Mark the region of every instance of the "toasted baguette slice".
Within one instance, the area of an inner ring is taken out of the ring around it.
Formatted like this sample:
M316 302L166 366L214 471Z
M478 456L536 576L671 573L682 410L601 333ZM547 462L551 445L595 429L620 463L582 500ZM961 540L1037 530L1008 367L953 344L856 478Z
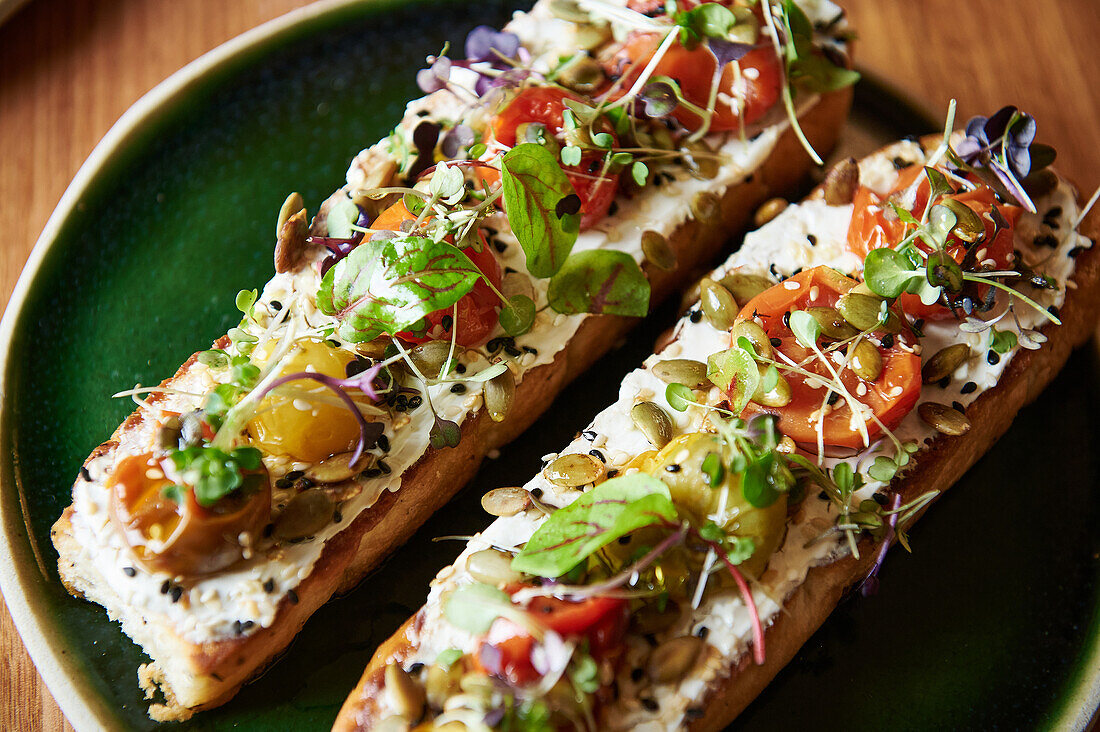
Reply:
M263 622L238 615L235 631L219 631L207 640L194 641L192 615L212 602L209 596L165 575L163 593L181 602L183 622L131 598L117 581L109 581L95 561L98 548L81 539L74 526L79 504L68 507L52 529L61 579L71 593L99 604L152 659L139 672L140 682L151 700L157 692L164 697L151 705L150 715L159 720L180 720L228 701L244 683L264 669L288 644L313 612L335 593L349 589L412 534L426 518L449 500L473 475L488 452L515 438L546 409L560 390L610 348L637 320L622 317L600 316L586 318L564 348L549 362L526 371L517 387L512 406L503 422L494 422L477 408L461 424L461 443L456 449L429 449L401 475L400 490L384 491L370 507L346 518L346 525L324 542L318 558L297 578L290 578L273 597L278 601L270 617ZM671 271L643 265L650 282L653 305L674 292L714 260L731 236L746 229L758 205L774 196L793 196L813 166L792 131L784 129L766 160L737 183L725 188L706 221L687 215L667 240L678 264ZM163 394L155 394L90 455L73 490L100 490L118 458L136 452L134 445L151 445L157 409L172 408ZM818 151L831 150L851 102L851 89L821 95L801 119L801 128ZM324 251L301 252L276 249L276 270L283 272L314 268ZM186 387L199 369L193 356L162 388ZM257 589L267 576L263 564L254 563ZM314 223L314 231L324 233L325 206ZM678 208L682 212L691 211L691 201L684 200Z
M735 643L733 652L723 653L711 646L684 680L663 685L658 713L642 706L639 691L643 687L650 702L657 700L655 686L632 685L629 674L619 669L615 696L602 698L605 706L597 723L600 729L630 729L644 724L646 729L719 730L729 723L752 701L824 621L845 594L868 575L882 545L865 534L858 544L858 560L843 545L817 555L794 586L781 593L765 621L766 660L760 666L753 663L750 640ZM995 383L965 407L972 428L962 436L928 438L910 470L889 484L889 492L904 504L930 491L945 492L1006 432L1020 408L1037 398L1065 363L1071 351L1085 343L1093 333L1100 304L1100 246L1057 254L1072 258L1071 284L1059 309L1062 325L1041 328L1048 340L1037 350L1018 350ZM493 546L522 545L540 519L500 519L482 536L476 538L454 565L439 572L426 605L378 648L359 682L346 701L333 728L337 730L369 729L388 722L397 729L420 720L403 718L404 708L386 685L386 670L389 665L431 664L439 650L453 647L471 653L469 633L447 625L441 606L446 593L469 578L465 563L471 552ZM807 250L806 229L795 223L777 221L753 234L755 244L769 240L792 243L787 252L780 252L780 270L790 272ZM883 170L881 163L913 154L914 143L896 143L860 162L864 173ZM767 268L767 260L751 253L748 240L740 252L712 276L717 279L735 268L753 264ZM657 351L666 358L684 357L679 341L690 325L686 316ZM602 449L623 446L618 434L595 443L582 436L565 452L583 452L593 445ZM1094 210L1080 225L1077 233L1095 243L1100 235L1100 213ZM629 402L639 383L651 386L659 382L638 380L647 372L639 369L624 382L621 400ZM549 503L560 503L547 480L538 477L527 484L527 490L538 489ZM698 611L675 625L670 635L693 631L702 624ZM650 646L642 641L640 655L628 644L625 653L635 668L642 668ZM919 143L922 155L938 146L942 139L930 136ZM805 541L791 536L802 510L789 520L786 541ZM808 199L810 205L823 205L824 193L820 187ZM590 429L598 433L602 418L613 411L613 406L597 417ZM717 628L708 621L708 643L713 644ZM774 596L755 592L757 605ZM620 466L609 454L609 465Z

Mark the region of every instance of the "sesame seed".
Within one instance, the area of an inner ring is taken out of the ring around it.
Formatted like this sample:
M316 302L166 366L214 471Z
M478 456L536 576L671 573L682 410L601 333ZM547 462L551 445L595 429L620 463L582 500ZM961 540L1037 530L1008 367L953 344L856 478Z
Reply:
M666 472L673 473L680 472L681 468L680 464L670 464L665 467Z
M690 311L689 320L693 323L699 323L702 318L702 312L697 309Z
M602 463L606 463L606 460L602 452L596 449L589 450L590 455L598 459Z
M136 569L133 567L124 567L123 570L124 574L128 577L132 577L136 576Z
M160 588L160 594L167 594L171 588L171 584L169 580L165 580L162 584Z
M974 392L977 388L977 384L972 381L967 381L963 386L960 391L963 394L969 394Z
M642 706L647 710L651 712L655 712L659 710L659 704L654 698L645 697L641 699Z
M183 588L179 586L173 586L170 591L171 602L175 603L179 601L181 597L183 592Z
M989 365L997 365L1000 360L1000 355L993 350L989 350L987 354L987 361Z
M298 604L299 600L298 596L294 590L288 590L286 595L291 604Z
M791 280L787 280L783 282L783 287L788 290L792 291L800 289L801 284L797 281Z
M274 580L270 578L263 583L263 589L265 593L269 594L273 592L274 588Z
M466 393L467 389L465 385L460 383L454 383L450 388L451 393L460 394Z
M86 467L82 466L80 469L80 474L82 479L87 482L92 482L92 478L89 471Z

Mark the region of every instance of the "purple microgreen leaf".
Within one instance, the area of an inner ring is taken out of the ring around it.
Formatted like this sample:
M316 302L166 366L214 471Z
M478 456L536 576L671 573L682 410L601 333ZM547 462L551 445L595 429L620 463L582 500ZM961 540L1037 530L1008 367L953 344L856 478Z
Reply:
M501 57L511 59L517 56L520 46L520 39L515 33L499 31L487 25L480 25L472 30L466 38L464 50L467 61L475 62L484 61L495 61Z
M429 438L431 446L435 449L441 449L444 447L457 447L460 442L461 436L461 430L456 422L442 418L436 414L433 425L429 433Z
M468 126L464 124L459 124L446 132L443 137L441 143L441 151L443 155L449 159L456 159L464 149L474 144L476 138L472 129Z
M718 68L723 69L731 62L739 60L755 47L751 44L742 43L725 40L718 38L710 38L707 42L707 47L718 62Z
M418 87L425 93L431 93L446 88L450 80L451 62L447 57L441 56L434 61L429 68L418 71L416 78Z

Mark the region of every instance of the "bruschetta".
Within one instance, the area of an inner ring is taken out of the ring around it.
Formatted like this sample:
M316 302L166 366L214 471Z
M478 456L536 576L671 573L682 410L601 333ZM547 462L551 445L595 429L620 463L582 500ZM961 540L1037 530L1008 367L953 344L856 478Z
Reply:
M620 3L603 0L544 0L500 31L480 26L467 36L462 54L434 56L416 78L427 96L413 102L391 135L354 158L345 184L310 217L301 196L290 195L278 218L274 276L262 289L239 293L240 324L157 387L129 390L139 407L85 462L73 487L73 501L52 529L61 578L70 592L102 605L152 659L138 671L155 719L177 720L224 702L283 650L315 609L377 565L471 477L483 457L531 424L563 385L587 367L656 302L686 282L692 269L707 267L763 200L790 193L812 166L812 158L831 147L851 99L844 15L831 3L760 5Z
M741 249L699 285L700 297L643 367L626 376L617 399L523 487L503 487L486 494L482 505L499 518L433 581L425 606L378 650L336 721L335 729L486 729L717 730L729 723L766 685L854 586L873 587L888 547L908 544L912 523L987 450L1092 332L1100 299L1099 216L1080 203L1075 189L1046 167L1054 152L1035 142L1035 120L1009 107L951 134L894 144L864 159L838 163L815 193L747 236Z

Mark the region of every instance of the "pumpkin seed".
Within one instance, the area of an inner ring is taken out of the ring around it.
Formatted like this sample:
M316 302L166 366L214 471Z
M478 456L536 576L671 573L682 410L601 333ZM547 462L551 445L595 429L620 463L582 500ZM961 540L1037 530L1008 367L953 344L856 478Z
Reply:
M520 574L511 568L512 556L494 549L486 549L474 553L469 556L466 563L467 570L474 579L492 585L507 584L513 582L518 582L521 578Z
M185 413L181 417L180 442L179 447L200 446L203 441L203 431L205 423L203 420L204 413L200 410L193 410Z
M829 171L823 184L824 199L828 206L840 206L852 203L854 196L859 185L859 167L857 162L853 157L839 162Z
M367 460L362 457L354 468L351 464L352 452L335 455L311 466L304 471L306 477L315 483L331 484L350 479L366 467Z
M873 292L865 282L860 282L847 292L852 293L866 295L882 299L877 294Z
M387 665L384 673L385 689L393 709L403 717L413 723L418 722L424 712L426 697L424 688L415 680L396 661Z
M689 153L700 153L690 155L694 168L695 174L701 178L706 179L712 179L716 177L720 168L718 159L713 155L713 151L706 143L701 140L689 142L685 146Z
M285 200L280 209L275 232L277 237L279 236L285 223L295 214L305 208L304 199L298 192L292 192Z
M735 322L730 331L732 342L736 344L739 338L744 337L753 345L757 355L769 359L774 358L774 349L766 332L759 324L751 320L743 320Z
M887 310L887 318L884 324L878 326L883 300L878 296L849 292L839 298L836 304L836 309L843 319L860 331L883 330L893 333L900 332L901 328L900 318L891 310Z
M359 495L363 490L363 486L360 482L353 480L346 480L339 483L318 486L316 489L327 494L334 503L338 504L352 499Z
M491 490L484 494L481 500L482 508L491 515L499 517L512 516L526 509L531 504L531 497L527 490L517 487L504 487Z
M156 446L162 450L171 450L178 449L180 446L182 431L182 424L180 416L170 416L163 425L159 427L156 433Z
M300 539L311 536L329 524L332 520L335 506L331 497L321 490L309 489L293 497L283 511L274 521L274 534L278 539L287 540Z
M662 270L670 271L675 269L677 264L677 257L664 236L655 231L647 230L641 236L641 246L646 259Z
M501 422L506 416L514 401L516 388L514 378L509 368L484 384L484 400L486 408L491 419L496 422Z
M446 701L458 688L459 681L461 677L461 664L455 663L446 668L438 664L433 664L428 668L425 680L425 688L427 700L434 708L441 709Z
M726 37L727 40L748 45L754 45L758 38L760 30L759 21L750 7L733 7L732 11L736 21Z
M562 86L585 94L589 94L603 84L606 77L600 63L590 56L586 55L567 65L561 72L556 79Z
M876 381L882 371L883 366L880 352L872 343L864 339L855 344L851 351L848 364L850 369L859 377L864 380L870 382Z
M705 646L705 641L693 635L688 635L669 639L655 648L649 658L647 665L647 674L654 683L671 683L679 680L685 676L696 663Z
M429 378L436 378L439 374L451 351L451 345L449 340L439 340L435 341L429 341L413 348L409 352L410 359L421 374Z
M922 366L922 382L927 383L934 383L952 375L970 356L970 347L964 343L956 343L937 352Z
M953 231L955 237L969 243L975 242L985 234L985 225L979 216L967 205L955 199L945 198L940 203L952 211L956 217L956 224Z
M934 402L924 402L918 406L918 412L922 420L941 433L952 436L966 435L972 425L966 415L952 407Z
M857 335L858 331L845 320L835 308L829 307L810 307L805 310L818 322L823 336L833 340L845 340Z
M680 618L680 607L673 601L668 601L662 611L660 605L655 602L648 603L635 612L631 613L631 623L638 633L642 635L658 633L668 629Z
M700 299L703 312L711 326L720 331L727 331L733 324L739 310L737 303L732 294L720 284L709 278L703 278L700 283Z
M720 282L734 297L738 303L746 303L753 298L773 286L773 282L765 276L734 272L722 278Z
M691 210L693 218L701 222L710 222L718 220L721 210L721 202L716 194L704 191L695 194L692 199L691 204Z
M545 468L544 473L547 479L555 485L568 488L574 488L597 482L605 473L606 469L604 464L591 455L574 453L561 454Z
M767 391L762 391L762 385L758 388L752 397L752 401L767 407L783 407L790 403L792 396L791 388L788 381L780 374L774 387Z
M692 389L698 389L709 386L710 382L707 376L707 365L701 362L688 359L673 359L658 362L651 368L651 372L658 378L666 383L680 383Z
M641 430L646 437L656 448L661 449L671 441L673 430L671 420L659 406L650 401L643 401L634 405L631 411L631 418L637 428Z
M788 207L788 201L780 197L775 197L764 202L756 211L754 215L754 224L756 228L760 228L774 219Z

